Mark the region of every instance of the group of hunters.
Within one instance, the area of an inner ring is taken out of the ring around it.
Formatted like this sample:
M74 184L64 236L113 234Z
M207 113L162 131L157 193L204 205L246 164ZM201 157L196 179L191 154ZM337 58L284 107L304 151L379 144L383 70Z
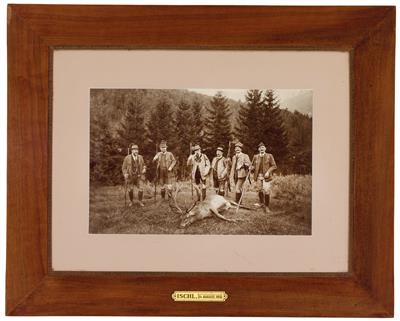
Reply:
M263 208L269 211L270 195L272 176L273 171L277 168L273 155L266 152L266 146L262 141L258 146L258 151L251 162L248 155L242 152L243 144L237 141L234 145L235 153L232 158L224 156L224 151L223 147L217 147L216 154L211 163L205 153L203 153L199 144L194 145L191 149L192 153L187 160L187 165L191 170L191 182L197 186L196 190L198 200L204 200L206 196L207 179L211 179L214 188L217 194L224 196L230 185L230 179L233 178L235 185L236 203L241 203L243 195L243 186L247 178L250 182L250 175L252 172L259 198L259 202L254 205ZM145 206L142 202L143 196L143 184L146 167L143 158L139 153L139 147L135 144L131 144L129 148L130 154L126 156L123 162L122 169L129 195L130 205L132 205L133 197L133 188L136 187L138 191L138 199L140 206ZM164 199L172 197L173 184L175 177L174 169L176 162L173 154L167 150L167 145L166 141L162 141L159 146L160 150L153 158L153 162L156 162L156 179L161 189L161 197Z

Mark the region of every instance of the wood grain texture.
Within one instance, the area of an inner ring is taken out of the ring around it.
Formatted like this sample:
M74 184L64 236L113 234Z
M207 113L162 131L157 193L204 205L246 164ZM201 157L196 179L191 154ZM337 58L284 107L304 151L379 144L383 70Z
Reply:
M353 153L354 161L352 170L353 178L353 252L353 271L362 284L371 291L372 296L379 300L388 309L393 306L393 262L394 222L393 218L394 206L393 202L394 192L394 73L395 37L395 13L393 10L380 25L377 31L358 45L354 51L354 64L353 73L354 77L353 108ZM392 286L383 287L384 283Z
M7 315L234 315L281 316L393 316L393 266L394 76L395 7L279 7L87 6L8 5L8 179L6 311ZM351 272L339 275L303 274L275 275L271 274L179 273L149 274L88 273L65 275L48 270L49 214L49 120L49 60L53 48L77 46L121 48L242 49L335 50L350 51L352 55L351 152ZM172 291L179 290L226 290L230 298L224 303L184 303L171 301Z

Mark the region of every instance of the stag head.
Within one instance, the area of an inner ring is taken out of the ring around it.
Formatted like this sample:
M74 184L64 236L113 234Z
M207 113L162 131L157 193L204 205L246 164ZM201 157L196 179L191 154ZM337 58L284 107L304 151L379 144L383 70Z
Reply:
M175 213L179 214L180 216L181 221L180 223L180 227L183 228L190 224L196 220L195 218L197 213L196 209L199 202L198 201L194 202L188 207L187 207L185 203L183 206L178 205L177 201L177 197L182 188L182 185L179 185L171 196L169 205L171 210Z

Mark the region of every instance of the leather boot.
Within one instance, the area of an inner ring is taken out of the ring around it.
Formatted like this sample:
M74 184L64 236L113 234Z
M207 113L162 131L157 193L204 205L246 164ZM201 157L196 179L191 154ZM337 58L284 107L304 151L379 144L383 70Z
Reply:
M130 203L129 206L132 206L133 198L133 192L131 189L128 194L129 194Z
M206 197L206 190L204 187L202 190L202 199L203 201Z
M265 194L264 202L265 206L269 207L270 199L270 195L269 194Z
M258 193L260 205L265 204L264 195L264 193L262 192L260 192Z
M239 204L239 201L241 197L241 193L239 192L240 193L236 192L235 200L237 204L238 202Z
M169 201L172 197L172 191L170 190L167 191L167 197Z
M143 195L143 191L139 191L138 194L139 205L143 207L145 205L142 203Z
M161 196L164 200L165 198L165 190L161 190Z
M270 196L269 194L265 194L265 198L264 203L265 201L264 209L265 213L271 213L270 208L269 210Z

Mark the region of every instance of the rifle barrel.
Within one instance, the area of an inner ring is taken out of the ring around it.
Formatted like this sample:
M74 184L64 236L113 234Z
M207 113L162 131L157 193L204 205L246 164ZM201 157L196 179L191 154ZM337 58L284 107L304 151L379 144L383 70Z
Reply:
M238 211L242 200L245 193L244 194L245 190L242 186L242 193L238 203L238 205L236 209L236 215ZM249 167L249 171L247 175L243 184L243 187L244 185L249 178L250 176L251 171ZM254 154L253 157L251 164L251 168L252 167L254 162L255 156Z

